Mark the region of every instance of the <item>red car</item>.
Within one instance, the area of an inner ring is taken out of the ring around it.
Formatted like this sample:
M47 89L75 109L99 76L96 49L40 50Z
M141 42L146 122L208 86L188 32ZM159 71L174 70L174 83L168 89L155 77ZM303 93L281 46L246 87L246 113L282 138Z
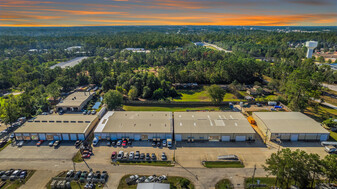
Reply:
M90 158L91 155L88 153L89 154L84 153L86 154L82 154L82 158Z
M38 146L40 146L44 141L43 140L39 140L36 144Z
M117 153L118 152L114 151L111 156L111 159L116 159L117 155Z
M127 141L125 139L122 143L122 146L126 146L127 145Z

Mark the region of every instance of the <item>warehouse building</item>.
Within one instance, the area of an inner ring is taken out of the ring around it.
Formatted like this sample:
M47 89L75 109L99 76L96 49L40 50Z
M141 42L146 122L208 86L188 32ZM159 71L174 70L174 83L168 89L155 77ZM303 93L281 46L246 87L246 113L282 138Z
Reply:
M70 114L61 115L53 114L51 115L40 115L33 119L28 121L21 127L17 129L14 133L17 140L85 140L90 133L98 122L98 117L95 115Z
M248 121L241 113L237 112L174 112L174 132L176 141L229 141L248 141L255 140L255 132L251 126Z
M307 116L302 113L298 112L253 112L252 115L255 121L261 132L265 134L267 140L274 140L278 138L282 140L295 141L301 140L302 141L326 141L329 137L329 132L322 127L319 123Z
M75 92L66 97L66 98L56 105L57 110L72 111L81 111L84 107L93 97L94 93L90 92Z
M172 138L173 133L172 114L171 112L134 111L108 111L103 117L95 130L95 137L98 137L100 139L105 139L109 138L112 140L123 139L140 140L144 141L148 140L152 140L165 139Z

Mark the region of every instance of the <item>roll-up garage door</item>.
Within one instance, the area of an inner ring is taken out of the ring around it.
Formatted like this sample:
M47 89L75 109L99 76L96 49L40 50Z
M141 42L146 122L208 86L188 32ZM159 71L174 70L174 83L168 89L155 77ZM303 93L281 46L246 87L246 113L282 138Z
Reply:
M216 142L220 141L220 136L209 136L209 141L213 141Z
M305 140L317 140L317 134L306 134Z
M46 140L46 135L44 134L39 134L39 139L42 140Z
M235 140L239 142L240 141L246 141L246 136L237 136L236 135Z
M54 135L52 134L47 134L46 137L47 140L54 140Z
M62 139L65 140L69 140L69 134L62 134Z
M31 140L39 140L38 134L34 133L35 134L31 134Z
M135 134L134 136L134 140L139 141L141 137L141 135L139 134Z
M30 134L23 134L23 139L26 140L31 140Z
M221 140L223 141L227 141L225 142L230 141L230 136L222 136Z
M70 134L70 139L73 140L77 140L77 134Z
M281 134L281 140L290 140L290 134Z
M180 134L176 134L175 136L175 140L178 141L182 141L182 135Z
M320 141L324 141L328 140L329 136L329 134L321 134L320 139Z
M54 135L53 139L56 140L60 140L61 139L59 135Z
M291 134L291 141L298 141L298 139L299 135L297 134Z
M78 139L81 140L85 140L84 134L78 134Z
M111 140L117 140L118 138L117 139L117 134L111 134Z

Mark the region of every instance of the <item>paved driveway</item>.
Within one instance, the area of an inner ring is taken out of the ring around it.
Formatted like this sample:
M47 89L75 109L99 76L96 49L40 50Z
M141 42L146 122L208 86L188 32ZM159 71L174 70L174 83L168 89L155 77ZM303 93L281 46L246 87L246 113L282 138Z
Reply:
M40 146L38 147L34 144L37 143L32 141L32 142L25 143L24 146L20 147L10 145L0 152L0 160L25 160L23 161L32 160L71 160L73 156L77 153L78 149L77 149L73 146L73 142L62 142L58 148L50 147L48 146L48 142L46 141Z

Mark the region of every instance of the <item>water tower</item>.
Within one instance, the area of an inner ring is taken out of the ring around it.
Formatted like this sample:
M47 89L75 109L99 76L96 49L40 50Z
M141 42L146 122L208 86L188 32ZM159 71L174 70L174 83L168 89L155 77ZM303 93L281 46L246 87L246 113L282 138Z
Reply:
M316 41L307 41L305 45L308 49L307 52L306 57L308 58L312 58L312 56L314 48L316 48L318 44L318 42Z

